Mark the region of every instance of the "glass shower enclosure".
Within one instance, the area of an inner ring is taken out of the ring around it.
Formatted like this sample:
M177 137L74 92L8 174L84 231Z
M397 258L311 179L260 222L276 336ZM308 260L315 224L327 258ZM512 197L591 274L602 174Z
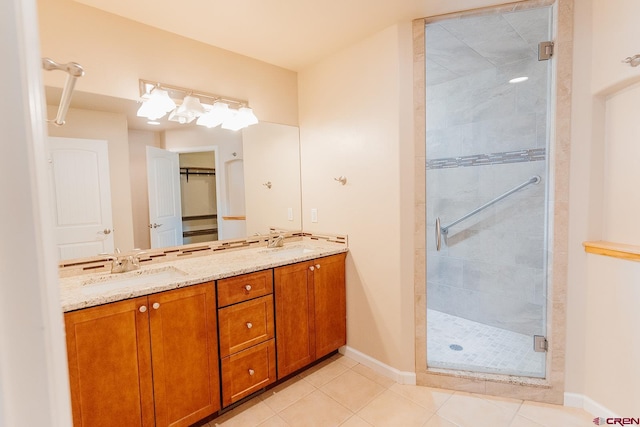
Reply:
M426 78L427 310L427 364L429 368L535 377L545 377L544 336L546 332L547 238L549 211L548 159L550 143L551 60L539 60L539 54L547 52L545 43L551 39L553 9L549 6L502 13L495 13L435 21L425 26Z

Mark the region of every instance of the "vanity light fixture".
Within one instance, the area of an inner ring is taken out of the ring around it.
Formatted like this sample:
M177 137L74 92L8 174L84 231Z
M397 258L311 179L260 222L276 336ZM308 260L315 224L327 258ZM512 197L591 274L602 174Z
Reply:
M191 123L197 118L196 124L210 128L221 125L223 129L238 130L259 122L246 101L214 95L185 88L139 79L139 85L142 105L139 109L137 115L141 117L146 117L152 120L156 120L171 112L168 119L183 124ZM165 100L171 101L172 106ZM176 106L176 100L180 105Z

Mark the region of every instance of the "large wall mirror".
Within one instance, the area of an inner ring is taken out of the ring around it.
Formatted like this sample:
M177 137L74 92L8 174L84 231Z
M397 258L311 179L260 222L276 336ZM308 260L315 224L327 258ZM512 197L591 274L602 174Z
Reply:
M135 101L78 91L74 95L64 126L48 126L51 143L50 164L51 188L60 260L96 255L118 248L122 250L143 249L209 241L233 239L268 232L269 226L290 230L301 230L301 202L299 128L292 126L262 122L239 131L234 131L163 121L154 127L135 115L139 104ZM177 167L166 177L152 163L154 158L165 154L178 160ZM172 210L177 199L180 231L169 232L169 221L157 216L158 212ZM46 87L46 93L49 117L55 116L61 92L58 88ZM107 173L101 184L99 175L78 166L85 162L99 162L100 156L104 157L103 166ZM75 243L67 238L92 222L94 218L101 218L102 223L88 226L89 242ZM110 207L104 215L100 210L106 202Z

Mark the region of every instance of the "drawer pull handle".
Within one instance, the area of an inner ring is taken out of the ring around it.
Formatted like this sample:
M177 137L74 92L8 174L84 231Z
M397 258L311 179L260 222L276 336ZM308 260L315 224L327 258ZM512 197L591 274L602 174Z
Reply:
M314 266L310 266L309 269L310 271L314 271L315 269L315 267Z
M248 285L244 285L246 286L244 287L247 292L251 291L252 287L250 284L246 284Z
M256 372L252 369L249 369L248 372L250 376L253 376L255 373Z
M156 302L154 303L153 303L152 307L157 310L160 306L160 303Z
M139 311L142 313L146 312L147 311L147 307L144 305L143 305L139 307Z
M247 322L246 325L247 328L250 329L251 329L253 325L252 324L251 322Z
M315 265L316 269L320 269L321 265L320 267L320 264L317 264Z

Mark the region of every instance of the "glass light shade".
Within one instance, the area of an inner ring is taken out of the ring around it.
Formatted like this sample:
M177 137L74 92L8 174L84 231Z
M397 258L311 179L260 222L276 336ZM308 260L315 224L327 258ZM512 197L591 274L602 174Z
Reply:
M144 117L150 120L156 120L166 115L165 111L149 100L143 102L137 112L137 117Z
M155 88L149 95L147 100L143 102L142 106L137 110L137 116L141 117L145 117L151 120L155 120L161 118L168 112L176 108L175 102L171 99L166 91L158 88Z
M222 128L235 131L246 127L250 125L258 123L258 119L253 113L252 109L247 107L242 107L238 110L232 110L235 114L227 120L222 123Z
M196 118L200 116L205 113L205 110L198 98L191 96L186 96L183 101L181 105L173 111L169 117L169 120L178 122L182 124L192 122Z
M215 127L221 124L230 117L232 113L227 104L222 102L215 102L212 107L211 110L200 116L197 121L196 124L204 126L211 128Z
M243 121L245 127L258 123L258 120L251 108L245 107L243 107L239 109L238 115L241 116L241 120Z

